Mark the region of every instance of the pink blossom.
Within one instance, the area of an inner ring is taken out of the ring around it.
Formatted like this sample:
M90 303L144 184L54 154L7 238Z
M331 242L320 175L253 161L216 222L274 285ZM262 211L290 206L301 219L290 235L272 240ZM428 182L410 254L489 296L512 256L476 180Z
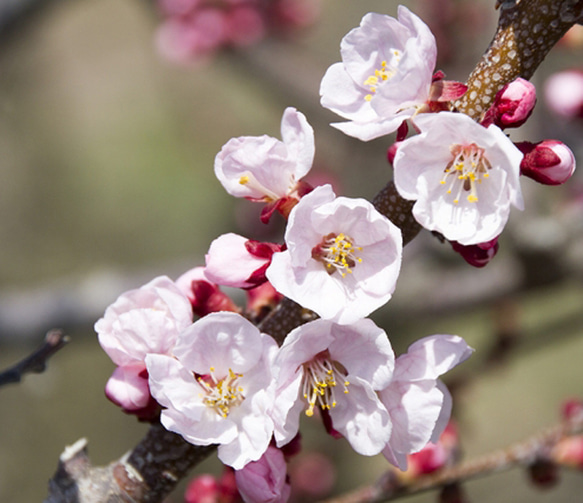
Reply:
M410 346L407 353L397 358L392 381L388 386L379 392L379 397L389 412L392 424L392 431L390 440L382 452L388 460L403 470L407 467L407 455L420 451L429 441L436 443L448 422L451 411L451 395L439 377L467 359L473 351L462 338L452 335L434 335L418 340Z
M547 104L552 111L563 117L570 118L583 117L583 71L577 70L569 70L556 73L547 79L544 90Z
M206 256L206 264L205 275L211 281L220 285L242 288L251 288L266 282L265 271L271 262L271 256L282 248L278 245L249 240L242 236L233 233L229 233L221 236L213 241Z
M332 65L323 77L320 88L321 104L349 121L331 124L347 134L366 141L388 134L396 130L403 121L413 116L418 109L426 104L429 98L437 51L434 37L428 27L404 6L398 6L398 19L370 12L364 16L359 27L352 30L341 41L342 62Z
M303 197L290 214L285 234L287 250L273 255L271 264L266 271L267 278L279 292L305 307L316 312L320 317L343 324L349 324L366 316L389 300L395 288L400 267L402 251L402 239L400 230L381 214L367 201L361 199L337 198L329 185L324 185Z
M317 408L329 415L334 429L343 435L358 453L366 455L377 455L389 440L391 433L391 426L387 412L374 392L389 385L393 373L394 357L390 343L384 331L367 318L350 325L338 325L325 320L319 319L296 328L289 333L276 357L275 364L277 375L276 394L278 398L274 406L275 438L278 446L285 445L297 434L301 412L305 410L307 416L312 416Z
M462 113L441 112L432 114L423 114L415 120L422 133L400 143L394 159L394 177L396 188L404 199L415 200L413 215L422 226L432 231L437 231L450 241L456 241L463 245L469 245L487 242L500 235L508 219L511 205L523 210L523 202L519 179L519 172L522 153L495 124L485 128Z
M291 107L284 111L281 124L282 141L265 135L260 137L245 137L233 138L226 143L216 157L214 166L215 174L228 193L236 197L244 197L251 200L269 203L271 207L284 204L288 199L299 199L298 192L303 190L299 180L308 173L312 166L315 151L313 130L302 113Z
M170 431L180 434L187 441L195 445L219 444L218 455L222 462L239 470L249 462L258 460L268 447L274 426L269 414L274 400L272 383L271 364L278 346L271 337L260 333L256 327L240 315L229 312L210 313L180 333L173 350L173 356L151 354L146 357L150 389L154 398L165 408L161 415L161 423Z
M289 499L291 488L287 478L287 465L283 454L281 450L270 445L259 460L250 462L240 470L235 471L237 487L241 496L246 503L285 503Z
M573 152L563 142L556 140L545 140L536 144L528 142L522 142L516 145L525 154L520 166L521 174L530 178L542 184L549 185L559 185L566 182L574 173L576 166L576 162Z
M505 85L496 95L493 105L489 108L481 122L484 127L494 124L503 129L509 127L519 127L529 118L536 103L536 91L534 85L525 79L517 78L517 79Z
M193 317L191 306L187 298L169 278L162 276L155 279L140 288L126 292L107 308L104 315L95 325L100 344L106 353L118 367L114 372L106 386L106 394L110 400L122 407L125 411L141 415L143 409L150 409L150 396L147 384L145 357L149 354L170 354L179 333L192 323Z

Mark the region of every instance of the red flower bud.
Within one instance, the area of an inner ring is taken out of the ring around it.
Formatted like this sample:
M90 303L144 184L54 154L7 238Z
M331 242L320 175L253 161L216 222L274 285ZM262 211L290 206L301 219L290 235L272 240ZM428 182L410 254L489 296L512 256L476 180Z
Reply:
M470 265L480 268L488 264L491 259L496 255L499 247L498 242L498 238L494 238L493 240L487 242L474 245L462 245L459 243L454 241L450 242L454 251L458 252Z
M536 103L536 93L534 85L522 78L519 78L507 84L497 93L493 104L483 117L482 124L486 127L493 123L503 129L509 127L519 127L528 119Z
M558 185L567 181L571 176L575 170L576 165L575 158L571 150L564 144L557 140L545 140L536 144L528 142L522 142L516 145L525 155L520 166L521 174L526 176L540 183L547 185Z

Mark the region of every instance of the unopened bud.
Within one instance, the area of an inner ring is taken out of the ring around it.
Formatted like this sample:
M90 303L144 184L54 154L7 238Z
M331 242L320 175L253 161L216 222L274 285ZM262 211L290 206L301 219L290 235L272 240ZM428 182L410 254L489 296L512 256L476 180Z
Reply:
M583 415L583 401L580 399L570 399L563 404L562 409L562 414L563 418L568 420L575 419Z
M531 481L537 486L543 488L549 488L557 484L559 477L557 465L552 461L544 459L540 459L533 462L528 468Z
M480 268L486 266L489 262L496 254L499 247L497 237L492 240L487 242L473 245L463 245L454 241L450 242L454 251L458 253L472 266Z
M576 164L575 158L571 150L563 143L557 140L545 140L536 144L525 142L518 143L517 147L525 154L520 166L521 174L530 178L542 184L549 185L559 185L565 182L571 177L575 170Z
M525 79L519 78L507 84L497 93L493 104L486 113L482 122L485 127L494 124L503 129L510 127L519 127L528 119L531 114L536 102L536 91L534 85Z

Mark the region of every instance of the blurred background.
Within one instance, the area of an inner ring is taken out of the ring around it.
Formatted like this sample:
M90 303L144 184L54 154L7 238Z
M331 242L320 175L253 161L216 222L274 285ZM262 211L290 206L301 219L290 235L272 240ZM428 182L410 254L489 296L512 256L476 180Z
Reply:
M22 383L0 388L0 502L41 502L63 447L87 436L93 464L106 464L133 447L147 428L106 400L102 389L114 367L98 344L92 326L119 294L164 273L173 278L203 262L210 242L222 232L236 232L255 239L281 241L282 221L276 217L268 227L258 222L259 206L229 197L212 174L214 156L232 136L269 134L278 137L282 110L291 105L305 113L316 133L316 157L312 181L331 181L339 194L371 199L392 175L385 156L392 136L362 144L327 125L339 119L319 105L318 85L327 67L339 60L339 41L369 10L396 16L398 2L387 0L324 0L296 18L296 25L202 54L187 53L163 28L169 9L144 0L0 1L0 370L11 366L40 344L47 329L63 327L72 342L52 359L45 374L27 375ZM544 187L523 179L526 212L513 212L497 257L484 269L473 269L447 246L425 232L408 246L395 297L373 317L387 331L398 354L417 338L436 333L461 334L477 351L470 361L448 378L467 381L455 398L463 453L472 457L521 439L558 420L563 400L583 393L583 315L583 179L578 173L563 187ZM429 24L438 40L439 64L449 79L464 81L491 38L498 18L492 0L417 0L404 2ZM580 34L573 32L545 61L533 79L540 93L537 107L528 124L510 134L513 141L558 138L569 145L579 160L583 158L583 118L558 116L547 106L542 90L549 74L581 64ZM562 472L562 483L544 492L532 486L523 472L518 470L467 483L469 499L478 502L581 502L583 478L579 472ZM338 493L373 481L388 468L383 458L360 458L344 443L324 435L320 424L305 424L304 454L320 451L334 460L332 491ZM196 471L220 469L212 458ZM431 492L408 501L437 501ZM179 490L168 501L184 501Z

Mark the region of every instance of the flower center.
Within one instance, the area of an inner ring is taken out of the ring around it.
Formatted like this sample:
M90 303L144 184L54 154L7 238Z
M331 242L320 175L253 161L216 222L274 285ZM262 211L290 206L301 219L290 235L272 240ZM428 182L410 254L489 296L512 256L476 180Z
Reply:
M453 158L445 168L443 177L439 184L447 185L447 194L455 193L454 203L458 205L462 191L469 192L467 196L467 200L472 203L478 201L477 186L482 183L482 179L486 179L490 176L488 172L492 167L485 155L485 150L474 143L467 145L454 144L450 148Z
M263 194L264 194L263 201L269 203L277 200L281 198L281 197L257 180L257 179L251 172L247 172L239 177L239 184L246 186ZM290 191L294 187L295 183L293 176L289 183Z
M217 379L214 373L215 368L211 366L209 374L197 377L198 382L204 390L203 402L206 406L215 410L217 414L224 418L228 416L231 407L235 407L241 404L245 398L242 387L238 385L238 380L244 375L233 372L230 368L228 375L222 379Z
M363 249L354 245L353 239L343 233L337 234L331 233L324 237L322 243L315 247L312 251L312 257L324 263L327 271L330 275L338 270L342 277L352 273L352 268L358 263L362 263L362 258L356 256L355 252Z
M397 72L393 65L388 65L386 60L382 60L380 69L375 69L373 74L366 79L363 84L364 86L368 86L371 93L365 96L365 101L371 101L377 90L378 86L392 77ZM393 55L391 63L395 63L398 64L401 54L399 50L395 49L392 51Z
M315 406L318 405L321 409L328 410L335 407L337 403L335 396L335 389L338 385L343 387L343 393L347 394L349 392L348 387L350 383L345 379L346 373L345 369L337 362L331 360L327 350L318 354L310 361L303 364L304 372L302 382L302 394L309 404L305 414L310 417L313 415Z

